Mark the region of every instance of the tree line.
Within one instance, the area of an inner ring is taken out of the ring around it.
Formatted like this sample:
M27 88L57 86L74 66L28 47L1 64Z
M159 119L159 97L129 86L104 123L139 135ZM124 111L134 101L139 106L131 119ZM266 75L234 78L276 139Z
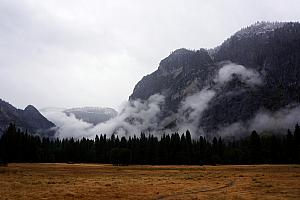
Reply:
M270 163L274 164L291 163L300 163L300 128L298 123L292 133L289 129L286 134L276 135L261 135L254 131L248 136L237 140L225 140L220 137L209 140L202 136L193 140L189 131L183 134L176 133L170 134L164 134L159 138L151 134L147 135L143 133L138 137L137 136L120 138L114 134L109 137L105 135L96 135L95 139L82 138L77 140L73 138L58 139L43 138L23 132L12 123L0 138L0 159L10 162L60 162L83 163L110 163L118 165L137 164L155 164L159 165L174 164L200 165L205 164L253 164Z

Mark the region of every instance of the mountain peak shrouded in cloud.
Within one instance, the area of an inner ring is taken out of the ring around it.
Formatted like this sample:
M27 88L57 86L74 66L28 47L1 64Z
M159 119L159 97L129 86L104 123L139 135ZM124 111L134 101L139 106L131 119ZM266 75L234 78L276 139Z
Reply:
M130 0L116 1L76 1L63 0L59 1L3 0L0 5L0 86L1 96L19 109L31 104L38 108L52 107L73 108L85 105L104 105L108 107L118 108L120 103L129 99L147 105L145 101L154 95L161 95L164 103L159 103L159 130L174 123L174 117L187 97L197 94L205 88L207 92L214 90L215 94L207 104L210 109L202 109L199 125L205 131L216 129L214 121L222 122L224 126L229 125L237 120L238 116L228 111L217 112L221 103L232 110L234 108L245 114L241 116L243 121L248 120L261 105L268 110L275 111L296 99L297 95L289 91L296 88L298 72L293 75L291 66L296 63L298 55L291 54L297 44L297 23L285 23L292 21L300 21L299 0L276 1L272 0L258 1L239 1L235 0L221 1L213 0L205 2L196 0L184 1L174 0L134 1ZM256 90L270 96L276 103L268 103L266 96L259 95L253 97ZM217 74L226 62L235 66L225 68ZM262 105L252 104L255 99L260 99ZM228 81L216 83L218 76ZM270 87L270 91L259 91L265 87ZM152 118L151 125L156 124L156 119ZM213 106L214 116L209 115ZM282 99L281 94L289 96ZM230 95L235 103L231 104ZM233 34L242 27L247 27L237 32ZM226 115L232 116L228 121ZM222 43L228 37L227 43ZM144 122L138 126L144 127ZM124 125L129 126L127 120ZM109 130L113 129L111 123ZM285 85L290 85L288 89Z
M164 95L165 103L161 111L163 113L160 125L166 122L162 127L170 127L168 123L173 124L174 130L184 131L186 129L192 130L192 133L197 135L222 133L223 128L230 134L248 132L257 127L260 131L276 131L283 129L290 128L291 123L287 123L288 116L296 116L292 114L298 111L300 83L296 75L299 73L300 23L261 22L257 23L239 31L227 40L223 44L213 51L197 54L198 51L191 51L180 49L178 54L172 54L161 63L157 71L143 78L136 86L129 99L134 100L140 98L144 100L156 93ZM179 66L173 70L166 72L160 69L171 68L170 66ZM283 120L278 127L271 125L279 120ZM261 126L258 119L265 121L265 126ZM296 117L291 122L296 123L300 118ZM208 59L203 59L203 55L207 55ZM268 120L273 121L267 124Z
M121 136L127 136L138 135L142 132L160 135L167 132L184 132L189 129L193 136L205 135L210 138L215 135L230 136L238 136L256 129L260 131L281 132L300 121L299 103L300 83L298 79L300 73L299 68L300 27L299 23L281 23L270 31L263 31L259 34L248 34L243 37L231 37L214 51L210 51L204 49L196 50L179 49L174 51L166 58L161 61L157 70L146 76L136 84L132 94L116 116L102 123L89 123L77 117L73 114L68 115L62 110L58 114L54 112L46 114L60 128L57 137L93 137L97 134L117 134ZM252 25L245 29L253 29Z
M76 119L82 120L86 122L91 123L94 125L105 122L117 116L117 111L111 108L90 107L89 107L84 107L80 108L73 108L64 110L64 113L68 115L68 116L73 115L74 115Z

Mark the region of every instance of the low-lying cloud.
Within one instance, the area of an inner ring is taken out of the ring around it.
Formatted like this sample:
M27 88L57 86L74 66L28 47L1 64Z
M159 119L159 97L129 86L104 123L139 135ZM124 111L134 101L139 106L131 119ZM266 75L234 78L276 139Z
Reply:
M186 97L186 99L182 101L181 106L179 109L177 119L178 117L178 125L177 129L181 131L190 130L194 136L199 135L204 135L206 134L199 123L201 119L203 111L209 108L209 103L217 93L217 91L214 86L218 87L219 86L224 85L229 82L233 79L234 75L238 77L241 81L248 85L253 86L262 84L262 80L258 72L256 71L234 63L227 63L220 68L216 74L214 80L216 85L211 86L207 86L199 92L190 96ZM233 130L240 130L243 128L238 122L229 127L228 129Z
M123 136L138 135L142 132L155 132L159 126L159 116L161 112L161 108L165 101L164 96L157 94L150 96L148 100L144 101L141 100L129 101L124 104L123 108L119 114L114 118L104 123L102 123L94 127L100 133L107 134L109 135L113 133Z
M220 127L216 135L227 136L241 137L248 134L255 129L258 133L273 133L277 134L281 133L286 133L287 129L293 129L296 124L300 122L300 105L289 105L277 111L273 112L266 110L261 110L257 112L253 118L245 122L239 121L224 127Z
M255 130L254 129L260 132L265 131L285 131L289 128L293 128L296 124L300 122L300 107L299 105L297 106L288 106L279 110L275 112L271 112L267 110L258 112L255 117L251 120L250 128L248 129L253 130Z
M187 97L182 103L181 107L179 108L178 115L178 129L182 131L189 130L194 134L203 134L202 130L200 129L199 128L199 123L202 116L203 111L208 107L208 104L213 97L215 96L216 92L207 88L203 88L200 92L193 95Z
M164 96L157 94L150 96L148 100L144 101L139 100L131 101L124 103L120 113L116 117L109 120L103 123L95 125L83 121L75 118L76 117L72 114L69 116L64 113L64 109L45 109L41 110L42 114L55 124L58 128L56 136L62 138L67 137L82 138L80 137L94 138L96 134L108 134L106 135L116 134L120 136L138 135L142 132L151 132L156 130L159 125L159 117L158 117L161 112L161 107L164 102Z
M138 135L142 132L154 134L158 136L163 132L171 133L175 131L184 132L189 129L194 137L209 134L225 136L240 136L253 130L260 132L269 131L282 131L293 127L296 123L300 121L300 106L295 105L284 108L275 112L271 112L267 110L260 110L251 120L245 121L238 121L229 125L221 127L213 133L205 133L200 123L203 112L209 108L209 103L217 95L219 86L225 85L232 80L235 75L243 82L250 86L255 86L263 84L262 78L257 71L232 63L227 63L217 71L214 79L215 84L203 87L199 92L186 97L181 103L178 112L168 117L169 122L176 121L176 126L169 129L165 129L161 120L162 113L162 109L165 103L165 96L158 94L151 95L147 100L139 100L129 101L124 103L121 110L117 116L103 123L94 125L78 119L73 115L68 116L62 111L65 109L45 109L42 112L48 119L56 124L58 128L56 136L61 138L68 137L80 138L81 137L94 138L96 134L105 134L109 136L112 134L116 134L120 136L129 136Z
M232 80L233 76L235 75L239 76L240 80L245 83L249 85L260 85L262 82L261 78L258 72L254 70L250 69L248 69L245 67L244 66L232 63L230 63L225 65L218 71L217 78L216 76L215 81L221 84L225 84L231 80Z
M61 138L68 138L72 137L76 138L83 137L92 137L97 133L93 131L94 125L81 120L75 118L74 114L70 114L69 116L65 113L64 112L65 109L55 108L47 108L49 109L45 109L41 110L42 114L49 120L54 123L57 127L55 136Z

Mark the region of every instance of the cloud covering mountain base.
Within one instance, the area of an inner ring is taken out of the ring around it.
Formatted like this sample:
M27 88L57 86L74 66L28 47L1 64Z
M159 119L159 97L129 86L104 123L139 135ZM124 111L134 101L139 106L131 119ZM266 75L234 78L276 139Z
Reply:
M117 134L120 136L129 136L138 135L142 132L154 134L158 136L164 133L170 133L175 131L184 132L189 129L194 138L200 135L240 136L247 133L249 134L253 129L259 132L269 131L274 132L284 132L289 128L291 129L296 123L300 121L300 105L290 105L274 112L272 112L262 108L254 115L252 119L245 121L238 121L228 125L219 126L218 130L209 133L203 131L204 124L200 123L203 111L209 108L211 100L215 97L219 88L229 83L235 76L242 82L250 87L255 87L264 84L263 79L257 71L232 63L226 63L217 71L212 85L208 85L204 87L199 92L186 97L181 103L177 112L167 118L175 120L175 127L165 129L162 125L162 111L165 101L165 97L160 94L156 94L149 97L148 100L137 100L125 102L122 107L121 112L115 117L103 123L95 125L76 119L74 115L67 116L62 109L44 109L42 112L47 118L57 125L58 128L56 136L61 138L68 137L80 138L81 137L94 138L96 134L106 134L109 136L112 134Z

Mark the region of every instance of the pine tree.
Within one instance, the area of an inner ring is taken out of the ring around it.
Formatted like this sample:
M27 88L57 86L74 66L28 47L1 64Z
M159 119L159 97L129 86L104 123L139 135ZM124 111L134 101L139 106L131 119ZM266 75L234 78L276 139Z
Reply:
M253 131L252 132L250 138L250 144L249 148L250 154L250 162L253 163L260 163L261 161L261 142L260 137L255 130Z
M285 157L287 158L287 162L290 163L292 163L296 158L295 154L296 152L295 144L294 139L294 137L290 130L291 129L288 129L286 137L286 141L285 148L286 146L285 155L286 153Z
M295 154L296 158L296 162L299 163L300 163L300 125L299 127L298 122L295 127L294 136L295 145L295 149L296 153Z

